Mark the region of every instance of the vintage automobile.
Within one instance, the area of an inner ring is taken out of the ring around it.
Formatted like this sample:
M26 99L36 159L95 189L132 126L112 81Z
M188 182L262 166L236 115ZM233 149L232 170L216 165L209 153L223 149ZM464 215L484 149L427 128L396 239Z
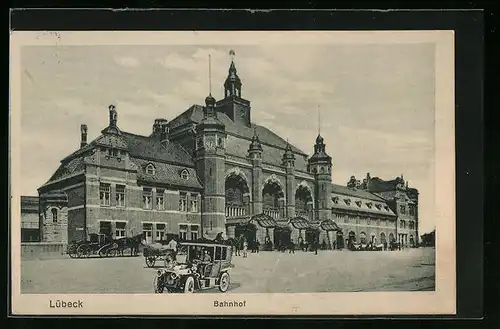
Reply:
M181 245L184 252L177 255L177 259L168 264L163 268L158 270L154 278L153 283L155 293L192 293L196 291L218 287L221 292L226 292L230 284L230 279L229 270L235 266L231 264L232 252L230 246L214 242L183 242Z

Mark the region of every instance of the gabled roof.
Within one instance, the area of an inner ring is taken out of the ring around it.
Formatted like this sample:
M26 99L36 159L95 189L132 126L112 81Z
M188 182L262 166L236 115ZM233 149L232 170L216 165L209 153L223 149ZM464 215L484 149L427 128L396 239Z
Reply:
M381 179L378 177L374 177L370 179L369 187L370 191L374 192L391 191L396 190L397 185L401 182L401 181L399 177L395 179L386 181Z
M127 141L129 154L135 158L149 159L169 162L179 164L179 165L194 166L194 162L191 156L181 145L172 142L160 143L160 141L151 137L138 135L126 132L122 132L122 136Z
M137 165L138 171L138 179L146 182L157 183L161 183L170 185L183 186L187 188L201 189L202 185L197 174L195 169L191 167L187 167L180 165L175 165L173 164L137 158L131 158L133 162ZM148 164L152 164L155 168L154 174L148 174L145 169ZM186 169L188 173L188 180L181 178L181 172Z
M381 197L386 200L393 200L395 197L397 193L397 191L385 191L383 192L373 193Z
M85 166L83 157L78 157L72 159L68 161L63 161L59 167L56 171L46 183L41 186L41 188L55 181L79 174L79 173L84 174Z
M232 121L225 113L217 112L217 118L225 125L226 133L240 137L236 139L228 139L228 143L226 146L226 153L242 157L246 157L254 133L256 133L263 147L263 161L274 164L280 165L282 156L287 146L287 141L277 135L267 128L256 124L250 126L246 126L240 123ZM168 123L171 131L191 123L197 124L203 120L203 106L199 105L194 105ZM300 156L296 158L296 163L299 168L307 166L306 161L301 161L307 154L303 151L290 144L292 151Z
M361 189L356 189L334 184L332 184L332 198L338 198L338 201L332 205L333 210L361 213L374 215L389 216L395 216L394 212L388 206L385 199L380 196ZM346 199L351 200L348 205L345 201Z
M360 189L350 188L345 186L334 184L332 184L332 194L337 194L349 196L357 198L371 200L376 201L383 202L385 201L381 197L367 191Z

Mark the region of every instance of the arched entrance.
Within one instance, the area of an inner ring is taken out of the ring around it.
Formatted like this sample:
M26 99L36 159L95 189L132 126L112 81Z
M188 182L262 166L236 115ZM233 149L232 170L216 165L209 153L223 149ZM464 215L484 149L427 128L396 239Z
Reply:
M395 238L394 239L394 235L395 234L391 233L389 235L389 243L390 243L394 242Z
M377 244L378 241L377 240L376 234L373 231L370 235L370 242L373 244Z
M380 243L384 244L388 241L386 241L386 236L384 232L381 232L380 235Z
M235 227L235 238L240 238L238 237L243 236L249 244L250 243L256 241L256 235L257 229L256 225L252 223L250 223L243 225L239 225Z
M281 202L284 197L283 191L279 183L273 180L270 180L265 183L262 193L263 209L263 213L275 219L279 219L281 216L281 210L283 206Z
M311 192L306 186L300 185L296 191L295 196L295 210L296 216L300 216L305 218L311 220L311 216L313 208L313 202Z
M353 243L356 243L356 235L354 231L350 231L348 237L348 246L346 247L351 248Z
M305 231L305 241L308 245L312 247L315 242L319 244L320 243L319 239L319 235L320 233L319 229L313 228L307 228Z
M238 217L247 215L248 211L248 206L250 202L250 197L249 188L244 178L240 175L235 173L231 173L226 179L225 184L225 193L226 217Z
M275 227L274 230L274 244L275 248L279 249L282 246L288 246L291 240L291 229L287 227Z
M367 244L368 240L367 242L367 236L365 232L361 232L360 235L360 243L363 244Z
M342 231L337 231L336 234L336 248L339 249L345 248L344 238L343 233Z

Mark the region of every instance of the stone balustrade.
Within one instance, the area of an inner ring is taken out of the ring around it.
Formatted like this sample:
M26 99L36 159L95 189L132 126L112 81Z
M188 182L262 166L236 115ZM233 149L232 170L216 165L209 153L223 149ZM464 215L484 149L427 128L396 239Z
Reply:
M238 217L245 216L247 215L247 211L245 207L231 206L226 206L225 213L226 211L226 217Z

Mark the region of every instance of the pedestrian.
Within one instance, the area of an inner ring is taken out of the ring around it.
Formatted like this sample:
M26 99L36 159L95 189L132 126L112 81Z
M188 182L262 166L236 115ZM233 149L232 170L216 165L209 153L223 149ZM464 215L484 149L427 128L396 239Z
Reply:
M246 240L247 239L244 239L243 244L243 258L247 258L247 252L248 244Z
M316 256L318 253L319 241L317 240L315 240L313 244L315 253Z
M172 250L171 256L172 254L172 259L173 261L177 261L176 257L177 255L177 244L178 244L175 238L175 237L169 242L170 248L168 248Z

